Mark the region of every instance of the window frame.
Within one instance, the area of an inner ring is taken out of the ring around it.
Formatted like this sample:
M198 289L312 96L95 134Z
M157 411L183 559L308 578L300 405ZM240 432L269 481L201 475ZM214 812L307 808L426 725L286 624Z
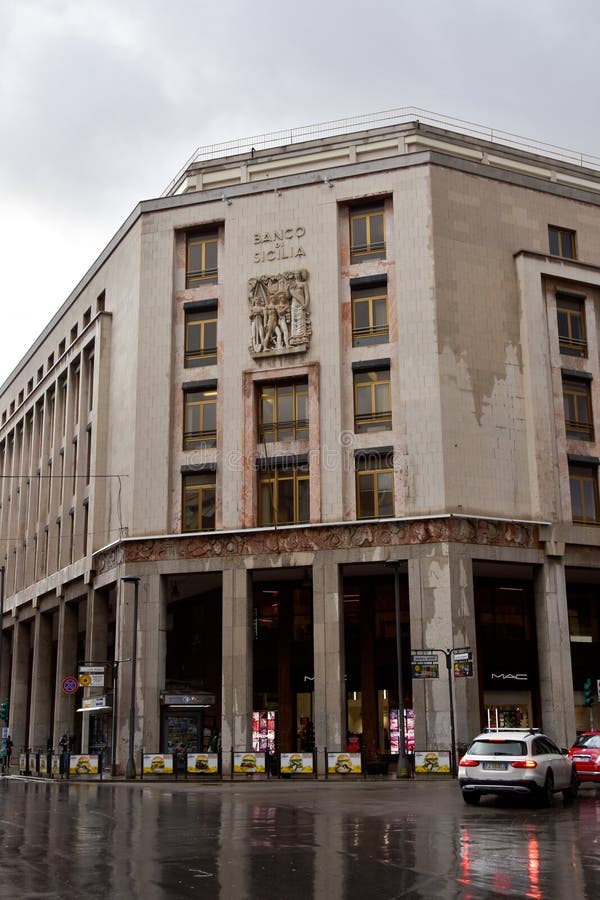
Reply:
M257 494L258 500L257 507L258 525L263 527L307 524L310 520L310 472L308 463L304 461L288 460L283 463L273 461L269 464L259 468L257 482ZM292 518L283 521L280 516L279 496L281 486L292 481ZM263 487L268 487L270 497L267 511L263 499ZM306 518L300 518L300 510L304 502L306 509ZM307 490L306 497L301 497L301 491L305 486Z
M571 514L573 524L600 525L600 509L598 485L598 463L586 463L573 461L569 461L569 480L571 503ZM590 483L592 487L592 498L594 509L589 511L594 515L588 515L586 500L585 485ZM574 489L577 484L579 495L579 505L582 511L582 515L575 515Z
M560 354L584 358L588 357L588 349L585 304L585 297L576 297L557 291L556 296L557 325ZM574 321L579 321L582 338L573 337L573 325ZM561 316L566 317L567 333L561 335Z
M187 451L203 447L217 447L217 414L218 392L216 382L209 385L190 386L184 388L183 419L183 449ZM199 410L199 431L188 431L188 417L194 408ZM214 407L214 430L204 428L206 411L210 407ZM197 394L197 400L190 399Z
M185 309L184 336L184 368L192 368L217 364L218 358L218 342L217 338L218 322L218 314L217 305L204 309ZM198 343L200 350L189 350L191 327L198 327L200 336ZM214 325L215 338L213 346L207 346L206 339L206 329L207 325Z
M548 234L549 254L557 257L576 260L577 254L576 231L574 230L552 225L548 225ZM568 244L568 252L564 252Z
M350 263L355 264L380 259L386 259L386 237L385 200L349 207L350 257ZM365 219L365 237L366 243L362 245L356 244L354 240L354 223L361 219ZM379 242L371 241L372 219L376 216L381 216L383 240Z
M188 233L186 237L186 289L193 289L204 284L216 284L218 280L218 245L219 237L217 228L204 231ZM215 244L216 258L216 264L214 268L207 268L206 262L207 246ZM201 266L197 269L192 269L190 261L192 250L197 247L201 247Z
M214 531L216 526L216 471L210 470L196 472L182 472L182 505L181 524L183 533ZM188 503L187 499L192 493L196 495L198 501L197 506L198 512L196 522L197 527L188 527L189 521L187 517ZM210 493L212 490L212 524L204 525L204 495Z
M391 373L389 367L383 367L362 369L353 371L354 421L354 430L357 434L391 430L392 426L391 389ZM358 413L358 391L368 385L371 389L371 412L364 414ZM380 386L387 384L387 392L388 402L387 409L377 410L377 395L376 386Z
M562 374L563 406L566 435L567 439L575 440L594 441L594 428L590 379L570 374ZM586 417L581 417L582 407L580 400L584 400L584 410ZM572 417L568 417L567 402L571 407Z
M308 414L309 394L308 379L289 381L263 382L258 385L257 398L257 435L259 444L275 443L282 441L308 440L309 421ZM279 421L279 409L281 401L280 391L292 388L292 404L294 412L294 418L290 421ZM263 412L263 400L268 391L273 391L273 421L265 426ZM299 417L298 410L300 399L304 399L307 414L305 418ZM279 433L285 429L292 432L292 437L281 437ZM299 434L302 430L306 434ZM271 440L268 435L272 435Z
M380 451L376 453L368 452L357 455L355 463L356 519L371 519L392 518L395 514L395 491L393 457L393 452ZM379 479L381 475L391 476L391 489L385 492L390 494L390 512L381 512L380 505L380 498ZM373 514L362 514L361 496L368 492L360 490L361 482L367 478L373 478L373 485L371 490Z
M370 285L351 284L352 343L352 347L370 346L389 343L389 308L387 279L382 279L379 283ZM369 326L365 329L356 325L356 313L359 304L367 304ZM384 300L385 312L385 326L378 326L375 323L374 307L376 302Z

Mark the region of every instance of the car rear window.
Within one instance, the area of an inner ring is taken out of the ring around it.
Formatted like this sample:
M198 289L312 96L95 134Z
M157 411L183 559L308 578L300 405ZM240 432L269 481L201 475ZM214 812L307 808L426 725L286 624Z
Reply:
M583 735L578 737L576 741L574 746L579 747L585 747L595 749L600 749L600 735Z
M514 740L491 740L477 739L471 746L468 751L469 755L482 756L522 756L526 755L526 746L525 742Z

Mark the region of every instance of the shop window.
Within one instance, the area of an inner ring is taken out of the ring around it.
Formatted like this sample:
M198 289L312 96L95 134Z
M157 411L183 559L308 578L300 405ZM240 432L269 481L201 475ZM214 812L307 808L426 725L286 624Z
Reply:
M185 315L185 368L213 365L217 363L217 309L216 304L208 308L193 310L186 310Z
M576 299L557 293L556 301L557 305L557 315L560 352L565 355L581 357L587 357L588 353L587 346L585 312L585 299Z
M590 441L594 440L591 399L591 385L589 379L563 376L563 394L566 434L567 438Z
M386 255L384 209L383 202L377 204L352 208L350 212L350 260L352 264L379 259L385 259Z
M352 340L353 346L369 346L389 342L387 278L378 283L368 286L355 285L351 287L352 317Z
M279 441L304 440L308 438L308 385L306 381L294 383L268 384L261 385L259 389L259 418L258 437L259 443L269 443Z
M597 470L597 464L588 464L569 462L569 469L570 491L571 497L572 517L573 523L594 524L600 524L599 511Z
M216 231L188 234L187 239L186 272L186 288L194 288L204 284L216 284L218 274L218 235Z
M389 367L374 370L354 371L354 403L355 433L365 433L392 429L390 371Z
M184 449L189 450L199 447L216 447L217 387L216 383L199 389L184 390Z
M259 524L264 526L302 523L309 521L310 512L309 497L309 469L307 463L290 461L281 463L273 461L258 473L258 512Z
M357 518L379 518L394 516L394 494L393 455L389 453L366 453L360 455L356 460L356 494Z
M568 604L569 628L571 642L576 643L592 643L593 639L593 630L592 601L590 597L585 596L583 597L568 597Z
M216 478L216 473L212 471L195 473L183 475L183 507L182 526L184 532L215 530Z
M577 259L576 252L575 231L548 225L549 251L551 255L559 256L564 258Z

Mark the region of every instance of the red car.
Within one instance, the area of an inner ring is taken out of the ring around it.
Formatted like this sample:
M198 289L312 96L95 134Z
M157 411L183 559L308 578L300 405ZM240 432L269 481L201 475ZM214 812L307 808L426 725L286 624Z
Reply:
M579 781L596 781L600 783L600 731L591 731L580 734L569 751L569 756L574 763Z

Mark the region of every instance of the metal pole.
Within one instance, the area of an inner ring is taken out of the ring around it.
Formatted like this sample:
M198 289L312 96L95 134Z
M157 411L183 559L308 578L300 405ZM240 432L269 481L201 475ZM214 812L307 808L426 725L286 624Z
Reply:
M130 713L129 714L129 751L125 774L126 779L135 779L136 773L134 750L135 710L137 647L138 600L138 594L140 578L136 576L127 576L122 578L123 583L134 583L134 603L132 629L132 659Z
M400 560L386 560L385 565L393 567L394 575L395 630L396 634L397 674L398 694L398 721L399 749L397 765L397 778L408 778L410 773L409 762L406 756L404 722L403 682L402 671L401 632L400 603Z
M452 657L453 649L447 649L445 653L448 676L449 702L450 717L451 737L451 772L454 777L456 774L456 755L455 726L454 707L453 694Z

